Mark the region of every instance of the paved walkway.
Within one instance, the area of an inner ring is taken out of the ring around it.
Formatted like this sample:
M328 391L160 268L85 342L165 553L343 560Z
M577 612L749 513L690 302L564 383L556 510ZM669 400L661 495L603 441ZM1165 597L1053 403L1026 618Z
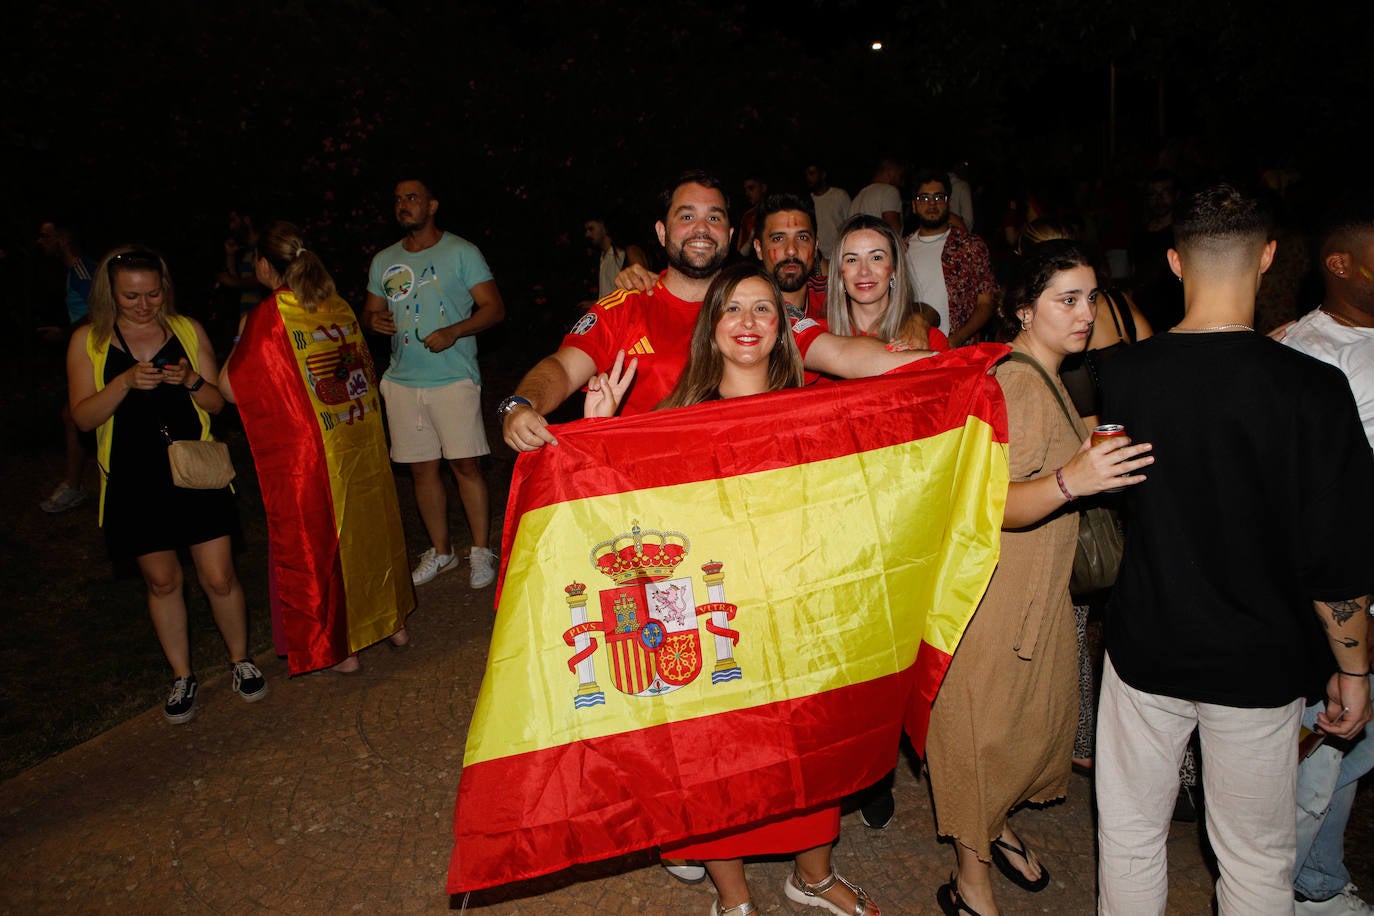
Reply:
M363 672L349 677L326 673L287 680L283 661L265 659L272 695L257 704L246 705L231 693L228 676L204 671L198 718L186 727L169 726L158 708L0 785L0 913L107 912L161 914L287 912L440 913L462 906L444 894L452 811L469 717L479 686L490 628L492 589L471 593L460 571L420 589L420 608L410 620L415 646L402 653L378 646L363 653ZM898 815L887 831L868 831L854 814L846 815L836 860L841 872L867 887L888 914L938 913L932 896L951 868L952 853L935 839L927 786L904 767L897 782ZM666 876L646 853L473 897L468 909L484 914L706 914L713 896L708 885L685 887ZM1088 779L1075 778L1068 803L1017 815L1016 826L1040 852L1055 876L1051 888L1033 897L997 878L1006 913L1088 914L1093 911L1094 863ZM1195 827L1175 825L1170 848L1174 913L1208 913L1212 881L1201 860ZM787 864L769 861L749 866L757 904L764 913L790 912L780 890Z

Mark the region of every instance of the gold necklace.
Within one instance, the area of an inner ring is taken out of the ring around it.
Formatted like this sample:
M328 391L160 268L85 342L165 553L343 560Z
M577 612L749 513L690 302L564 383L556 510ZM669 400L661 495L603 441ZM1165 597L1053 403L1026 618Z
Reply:
M1346 327L1353 328L1367 328L1368 326L1358 324L1343 316L1328 310L1323 307L1318 309L1328 317L1339 324Z

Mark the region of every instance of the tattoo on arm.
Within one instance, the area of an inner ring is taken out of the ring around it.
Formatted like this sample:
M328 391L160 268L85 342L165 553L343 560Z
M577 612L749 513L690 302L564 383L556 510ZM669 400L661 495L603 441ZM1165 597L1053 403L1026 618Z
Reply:
M1332 602L1323 602L1331 611L1332 617L1338 626L1342 626L1357 614L1362 613L1364 609L1359 601L1354 599L1348 599Z
M1337 637L1332 640L1347 648L1356 648L1361 644L1360 641L1352 638L1344 637Z

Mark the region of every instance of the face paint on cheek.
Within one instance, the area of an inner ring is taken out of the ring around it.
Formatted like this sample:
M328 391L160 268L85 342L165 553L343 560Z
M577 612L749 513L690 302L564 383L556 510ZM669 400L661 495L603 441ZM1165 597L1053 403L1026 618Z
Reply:
M1361 265L1358 269L1360 276L1367 281L1374 280L1374 275L1368 267Z

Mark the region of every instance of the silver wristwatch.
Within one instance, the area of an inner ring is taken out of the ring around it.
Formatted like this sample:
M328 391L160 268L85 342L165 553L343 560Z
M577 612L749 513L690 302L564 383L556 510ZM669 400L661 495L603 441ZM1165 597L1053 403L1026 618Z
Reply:
M512 410L519 406L533 407L532 403L527 399L523 397L513 395L507 397L501 401L496 410L499 419L504 420L507 414Z

